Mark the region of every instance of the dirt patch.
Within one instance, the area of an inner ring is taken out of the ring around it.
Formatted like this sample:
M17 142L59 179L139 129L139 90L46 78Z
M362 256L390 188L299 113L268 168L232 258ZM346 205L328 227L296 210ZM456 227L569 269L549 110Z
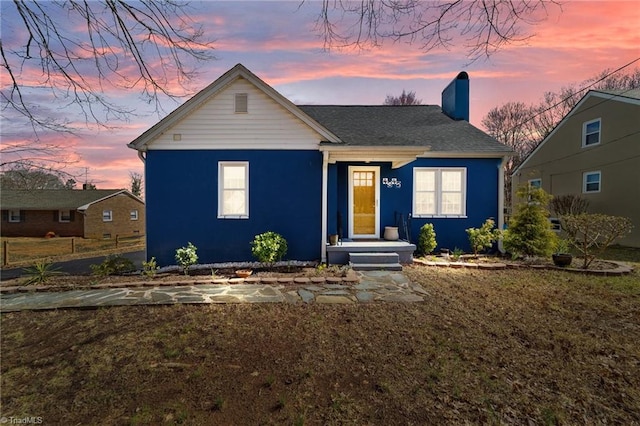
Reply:
M405 273L429 293L426 303L388 303L341 305L265 304L139 307L11 313L2 315L2 416L42 416L45 424L388 424L632 424L640 422L640 324L640 278L636 272L624 277L591 277L552 271L522 270L488 271L416 267L405 267Z

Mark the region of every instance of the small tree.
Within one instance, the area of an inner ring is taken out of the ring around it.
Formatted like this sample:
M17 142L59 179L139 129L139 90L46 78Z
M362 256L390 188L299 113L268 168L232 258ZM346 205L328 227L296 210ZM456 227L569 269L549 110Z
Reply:
M584 213L580 214L563 216L562 221L564 228L572 243L582 255L584 259L583 268L587 269L591 263L597 256L601 255L603 251L617 239L622 237L630 233L633 227L630 219L625 217L613 216L601 214L589 214Z
M540 256L545 257L550 256L554 249L557 237L551 228L551 224L548 218L548 206L551 196L540 188L535 188L528 185L522 185L517 192L518 198L522 200L516 207L516 211L509 221L508 228L504 233L504 245L506 250L515 256Z
M398 96L388 95L385 97L384 105L394 106L411 105L418 105L422 104L422 100L416 98L416 93L413 91L406 92L403 88L402 94Z
M142 194L142 175L139 173L135 172L131 172L129 173L130 179L131 193L139 198Z
M493 243L501 237L502 233L499 229L495 228L495 221L492 219L487 219L480 228L468 228L466 231L469 237L470 244L473 250L475 256L479 252L492 247Z
M273 231L269 231L262 234L256 235L251 245L252 254L262 263L272 264L282 259L286 254L288 247L286 239L281 235Z
M422 255L426 255L430 253L435 249L437 245L436 238L436 234L432 223L425 223L420 229L419 237L418 242L418 250Z
M181 247L176 250L175 258L177 262L181 267L185 275L188 275L188 271L189 267L197 263L198 260L197 249L190 241L186 247Z
M570 195L563 195L555 196L551 201L552 208L556 215L561 216L572 215L586 213L589 203L589 201L578 195L568 194Z

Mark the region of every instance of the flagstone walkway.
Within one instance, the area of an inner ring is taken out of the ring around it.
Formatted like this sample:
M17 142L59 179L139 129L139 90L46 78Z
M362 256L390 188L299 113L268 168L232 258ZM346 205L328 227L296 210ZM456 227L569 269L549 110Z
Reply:
M67 308L80 308L110 306L175 304L179 303L194 304L229 303L326 303L343 304L385 302L422 302L428 294L421 286L410 282L402 272L384 271L359 271L359 282L352 284L312 284L296 286L273 284L239 284L223 285L211 283L185 286L166 286L75 290L56 292L20 292L0 295L0 312L4 313L26 310L37 310Z

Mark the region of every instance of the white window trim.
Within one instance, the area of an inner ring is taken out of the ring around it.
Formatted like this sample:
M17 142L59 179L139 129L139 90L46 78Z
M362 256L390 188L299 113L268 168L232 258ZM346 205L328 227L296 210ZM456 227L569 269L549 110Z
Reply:
M220 161L218 164L218 210L217 219L248 219L249 217L249 161ZM223 171L225 166L240 166L244 167L245 173L245 214L241 215L229 215L223 213L223 198L224 186Z
M348 209L349 225L348 234L349 238L377 238L380 233L380 186L379 182L380 176L380 166L348 166L348 201L349 205ZM354 172L374 172L374 197L375 209L374 232L373 234L355 234L354 229L354 187L353 178Z
M21 217L20 210L13 209L8 211L8 222L13 223L20 223L21 221ZM17 212L17 221L12 213L14 213Z
M601 144L602 138L602 125L601 118L596 118L598 119L591 120L583 123L582 134L582 146L583 148L596 146ZM599 124L599 129L598 133L599 135L598 142L596 143L588 144L588 146L586 142L587 140L587 127L590 123L591 124L596 122L600 123Z
M463 167L442 167L438 168L430 167L418 167L413 169L412 212L412 217L421 218L466 218L466 205L467 199L466 195L467 169ZM443 171L462 171L462 177L461 189L462 197L462 210L461 214L442 214L441 211L442 192L441 175ZM435 182L435 192L436 214L420 214L416 212L416 175L418 171L436 171Z
M586 194L600 193L602 189L602 176L601 171L598 170L596 171L583 172L583 177L582 192ZM597 174L599 179L598 180L598 190L596 191L593 190L589 191L587 189L587 177L590 175L595 175L593 174Z
M136 209L130 211L130 220L134 221L138 220L139 216L138 214L138 210Z
M111 210L103 210L102 217L103 222L109 222L113 221L113 211ZM108 211L108 218L105 218L105 213L107 213Z
M59 214L58 216L60 224L61 223L69 223L71 220L71 210L59 210L58 212ZM63 212L64 212L67 211L69 214L69 220L63 219Z

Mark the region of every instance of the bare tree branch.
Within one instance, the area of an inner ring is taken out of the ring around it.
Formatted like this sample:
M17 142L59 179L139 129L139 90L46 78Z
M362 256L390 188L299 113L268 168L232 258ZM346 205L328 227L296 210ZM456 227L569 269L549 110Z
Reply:
M159 1L145 0L131 4L122 0L105 0L101 2L72 0L43 3L12 0L24 26L25 37L22 43L18 40L11 47L1 44L3 66L10 76L11 88L1 90L5 108L11 108L29 119L34 126L57 131L68 128L68 123L55 122L36 116L22 94L25 89L34 85L49 88L56 99L64 99L71 105L78 106L87 121L107 126L110 119L125 120L136 111L111 102L102 94L105 84L122 89L138 89L144 100L160 108L158 95L173 97L183 96L187 90L186 85L195 75L195 68L190 67L193 61L211 60L212 41L203 41L203 30L187 16L188 3L170 0ZM21 81L19 73L37 63L41 73L37 83ZM66 13L68 20L54 22L53 17L60 17L61 13ZM76 32L78 22L84 23L85 32ZM169 86L178 83L175 89Z
M132 2L121 0L104 0L100 1L72 0L44 2L14 0L3 4L3 10L14 6L18 19L8 24L3 20L3 38L0 42L0 53L3 73L9 78L4 79L1 92L3 118L8 122L14 122L21 117L31 125L32 137L13 145L2 146L3 165L12 162L48 161L61 153L56 147L41 141L41 131L71 132L75 130L72 117L81 116L87 126L96 125L109 129L114 121L127 121L138 113L134 108L111 101L104 93L113 87L122 91L135 90L157 112L161 111L161 97L177 98L190 94L188 85L196 75L196 63L212 59L213 42L205 39L201 26L190 18L188 2L173 0L143 0ZM54 103L61 106L58 113L46 108Z
M549 5L560 7L560 3L555 0L526 0L514 1L510 0L436 1L414 0L363 0L359 2L342 0L323 0L321 10L316 21L316 29L324 39L324 44L327 49L351 46L362 47L377 46L384 39L419 43L422 50L429 51L439 47L448 48L459 41L455 36L461 36L470 61L489 56L507 44L524 41L530 37L521 27L533 25L547 18Z

